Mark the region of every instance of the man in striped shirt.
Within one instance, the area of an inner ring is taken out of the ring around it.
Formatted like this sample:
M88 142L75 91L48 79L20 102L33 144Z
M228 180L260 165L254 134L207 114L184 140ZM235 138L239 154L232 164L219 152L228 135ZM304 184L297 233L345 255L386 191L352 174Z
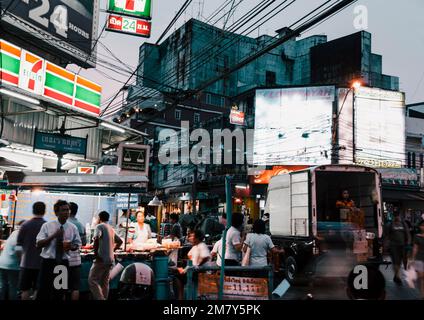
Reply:
M110 272L114 263L114 251L122 245L123 241L116 234L113 228L108 224L109 218L109 212L103 211L98 214L99 219L99 223L96 227L94 234L94 251L95 259L91 268L90 271L88 280L90 289L94 300L105 300L108 298L109 288L109 282Z

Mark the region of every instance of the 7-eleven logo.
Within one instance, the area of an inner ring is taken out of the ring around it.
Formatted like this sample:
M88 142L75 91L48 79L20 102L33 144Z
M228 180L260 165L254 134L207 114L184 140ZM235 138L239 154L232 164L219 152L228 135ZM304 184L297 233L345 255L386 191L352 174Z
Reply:
M89 166L87 167L78 167L77 169L77 173L80 174L94 174L95 172L96 167L94 166Z
M130 12L144 12L145 10L146 4L146 0L115 0L115 6L120 9Z
M19 78L19 87L26 90L39 95L43 95L44 77L45 72L44 67L45 63L43 59L24 50L22 50L21 61L20 73Z

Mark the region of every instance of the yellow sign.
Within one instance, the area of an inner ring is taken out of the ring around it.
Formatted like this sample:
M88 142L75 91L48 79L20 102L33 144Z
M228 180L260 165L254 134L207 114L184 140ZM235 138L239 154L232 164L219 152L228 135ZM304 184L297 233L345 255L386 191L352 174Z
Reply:
M403 166L402 165L401 161L380 160L374 159L357 159L355 164L362 165L377 168L400 168Z
M247 277L225 276L224 281L224 296L228 299L253 299L264 300L269 298L268 285L268 278L253 278ZM198 279L198 296L208 296L211 298L217 298L219 286L220 276L218 273L212 274L200 273Z

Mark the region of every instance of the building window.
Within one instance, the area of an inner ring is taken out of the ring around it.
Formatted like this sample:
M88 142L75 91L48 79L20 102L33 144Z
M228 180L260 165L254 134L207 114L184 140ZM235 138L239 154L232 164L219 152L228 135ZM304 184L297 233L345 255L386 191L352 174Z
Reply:
M167 167L163 167L163 180L166 181L168 180L168 169Z
M166 119L166 113L163 114L163 119L167 120Z
M225 98L223 97L221 97L221 107L225 107Z
M194 113L194 123L196 124L200 123L200 114L198 113Z
M181 110L175 110L175 119L177 120L181 120Z
M212 99L211 94L207 93L206 96L206 104L212 104Z
M275 72L267 71L266 72L266 86L272 86L276 85L276 74Z

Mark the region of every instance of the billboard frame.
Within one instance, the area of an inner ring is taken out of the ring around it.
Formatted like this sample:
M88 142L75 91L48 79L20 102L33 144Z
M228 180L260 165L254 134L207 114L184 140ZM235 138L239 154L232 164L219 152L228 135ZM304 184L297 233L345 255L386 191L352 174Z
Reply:
M91 42L90 54L79 48L73 45L67 41L44 30L34 24L8 12L3 14L0 21L0 26L9 32L3 34L2 38L15 44L29 51L41 56L45 59L47 59L63 66L69 63L73 63L84 68L92 68L96 66L97 57L97 49L93 47L94 40L98 37L100 5L100 0L93 0L93 14L92 19Z

